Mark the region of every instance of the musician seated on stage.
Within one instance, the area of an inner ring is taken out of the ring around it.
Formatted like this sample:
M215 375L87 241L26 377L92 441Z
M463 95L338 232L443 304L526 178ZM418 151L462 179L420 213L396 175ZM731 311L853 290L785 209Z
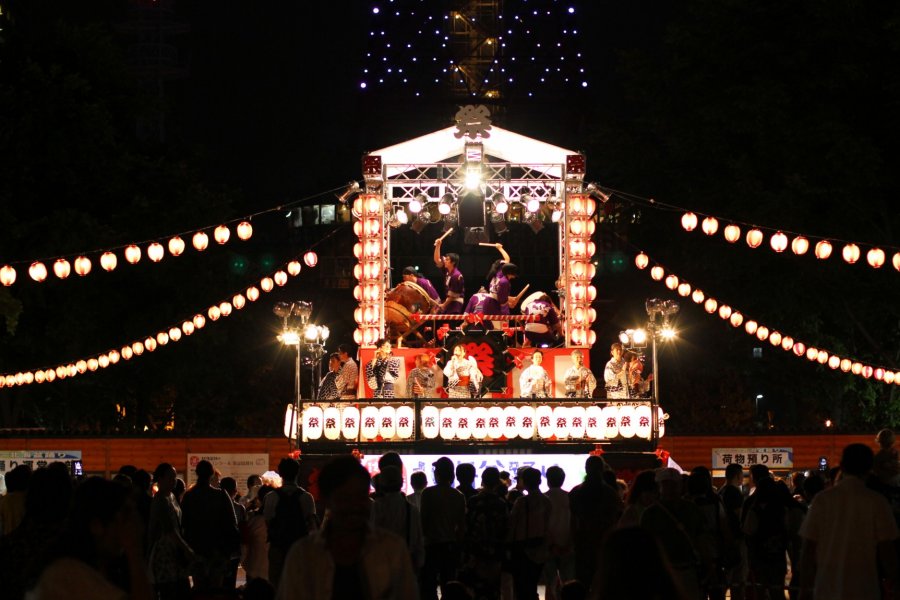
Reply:
M526 322L524 326L526 342L526 346L541 347L549 347L557 345L559 338L562 334L562 326L558 314L557 309L547 294L543 292L535 292L529 296L522 302L521 311L523 315L536 317L536 322Z
M485 314L484 305L486 299L490 298L490 294L482 286L469 300L464 311L467 314ZM485 322L471 324L472 330L478 330L485 331L492 328L492 324ZM464 331L469 330L469 324L464 321L459 327Z
M430 281L419 273L415 267L411 266L408 266L403 269L402 275L403 281L413 283L421 287L435 303L440 303L440 296Z
M442 238L435 240L433 258L435 265L441 269L445 279L445 289L447 296L440 306L438 312L444 314L462 314L464 307L465 285L463 275L458 269L459 255L454 253L441 254Z
M518 277L518 267L512 263L507 262L502 264L492 280L489 287L490 297L483 303L484 314L496 315L505 314L509 314L509 309L515 307L515 299L510 298L510 291L511 281Z

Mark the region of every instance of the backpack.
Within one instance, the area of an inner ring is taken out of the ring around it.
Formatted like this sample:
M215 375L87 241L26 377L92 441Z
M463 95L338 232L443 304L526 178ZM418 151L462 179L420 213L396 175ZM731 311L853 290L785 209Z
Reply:
M278 498L274 516L268 524L268 540L271 545L287 551L294 542L309 534L306 518L301 500L304 490L298 487L296 491L292 491L281 488L274 491Z

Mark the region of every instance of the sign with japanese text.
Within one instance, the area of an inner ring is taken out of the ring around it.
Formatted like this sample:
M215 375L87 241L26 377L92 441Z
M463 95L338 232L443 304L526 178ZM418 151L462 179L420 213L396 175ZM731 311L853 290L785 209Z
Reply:
M73 462L82 460L82 450L23 450L21 451L0 451L0 478L19 465L27 465L33 470L44 467L53 462L64 462L72 472Z
M247 478L251 475L260 475L269 470L269 457L268 453L252 454L225 454L203 453L188 453L187 460L186 482L189 487L197 480L195 470L198 463L202 460L208 460L220 474L220 478L225 477L231 477L236 480L237 488L240 495L245 495L247 491Z
M770 469L783 469L788 470L793 468L793 448L712 448L712 470L725 469L730 463L738 464L746 469L755 464L765 465Z

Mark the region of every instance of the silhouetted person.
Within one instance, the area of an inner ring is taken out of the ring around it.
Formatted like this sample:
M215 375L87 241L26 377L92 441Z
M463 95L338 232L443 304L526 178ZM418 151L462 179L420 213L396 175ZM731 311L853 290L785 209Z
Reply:
M316 529L317 525L315 503L311 495L296 483L300 468L299 461L289 458L283 458L278 465L278 472L284 484L266 497L263 512L267 523L269 547L269 580L277 589L286 555L294 543Z
M585 583L592 582L596 570L599 542L603 537L619 520L623 509L622 503L615 489L606 484L603 475L607 465L601 456L592 456L587 457L585 464L585 479L583 483L573 488L569 494L572 519L572 533L575 552L575 560L576 578Z
M181 504L184 534L185 539L197 555L192 571L194 587L201 590L219 589L223 587L234 548L239 546L239 537L236 520L231 500L225 491L210 484L214 473L213 465L207 461L201 460L196 467L197 482L185 493Z
M321 529L303 538L293 545L287 556L277 595L278 600L292 600L328 598L353 599L378 598L397 600L415 600L416 588L410 558L403 541L395 534L370 526L369 473L353 456L341 456L326 464L319 474L318 482L321 501L325 508L325 518Z
M540 492L541 474L537 469L529 467L519 474L524 486L524 495L516 500L510 515L510 534L513 583L516 600L533 600L537 598L537 586L545 563L550 557L549 545L547 539L552 508L552 502Z
M550 556L545 569L545 580L547 581L546 596L548 600L553 600L559 596L559 584L575 578L574 561L574 551L571 533L571 517L570 504L568 492L562 489L566 475L564 470L558 466L550 466L546 472L548 490L544 495L550 500L552 507L548 532L548 543L550 551Z
M454 479L454 464L448 457L442 457L433 463L435 484L425 489L422 495L421 510L423 529L425 540L425 560L420 577L421 587L420 591L422 599L433 600L437 598L436 586L455 580L460 558L460 545L464 537L465 530L466 501L462 493L452 487Z
M456 478L458 482L456 489L462 493L467 500L476 494L477 492L474 486L474 482L476 477L476 470L474 465L470 463L460 463L456 468Z
M416 471L411 474L410 479L410 485L413 490L407 497L411 504L421 511L421 494L427 486L428 482L426 474L420 471Z
M235 478L225 477L220 480L220 488L227 493L232 502L232 507L234 511L239 533L241 532L241 539L243 539L243 533L246 528L247 515L245 507L236 500L238 493ZM237 573L241 555L241 548L239 544L237 548L233 549L229 566L223 586L227 590L234 589L236 585Z
M392 532L399 536L406 542L408 550L411 556L414 569L420 568L424 562L424 540L419 510L411 504L401 492L402 478L400 468L393 465L386 465L380 473L382 495L374 500L371 512L372 525Z
M190 597L189 566L194 557L194 553L183 537L182 520L182 512L172 492L176 479L176 471L170 463L162 463L153 471L158 490L151 503L149 525L146 536L149 550L148 559L150 576L159 600L182 600Z
M498 494L500 485L498 468L488 467L483 471L481 481L482 485L478 493L470 498L467 503L465 545L465 553L469 560L470 571L467 576L471 581L478 599L496 599L500 597L501 581L501 567L505 556L508 533L508 505Z
M31 468L26 465L18 465L4 476L7 490L6 496L0 497L0 537L7 535L16 529L24 518L25 510L25 498L32 472Z
M599 569L593 582L589 598L597 600L618 599L667 600L694 600L697 596L686 595L674 574L670 564L658 541L650 532L638 527L627 527L611 531L603 541L599 556Z

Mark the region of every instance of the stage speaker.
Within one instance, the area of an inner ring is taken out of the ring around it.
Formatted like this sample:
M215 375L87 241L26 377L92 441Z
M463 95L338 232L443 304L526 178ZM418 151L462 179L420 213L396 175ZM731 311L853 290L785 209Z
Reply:
M458 199L458 223L460 227L485 228L485 204L483 194L477 191L467 191L460 195Z

